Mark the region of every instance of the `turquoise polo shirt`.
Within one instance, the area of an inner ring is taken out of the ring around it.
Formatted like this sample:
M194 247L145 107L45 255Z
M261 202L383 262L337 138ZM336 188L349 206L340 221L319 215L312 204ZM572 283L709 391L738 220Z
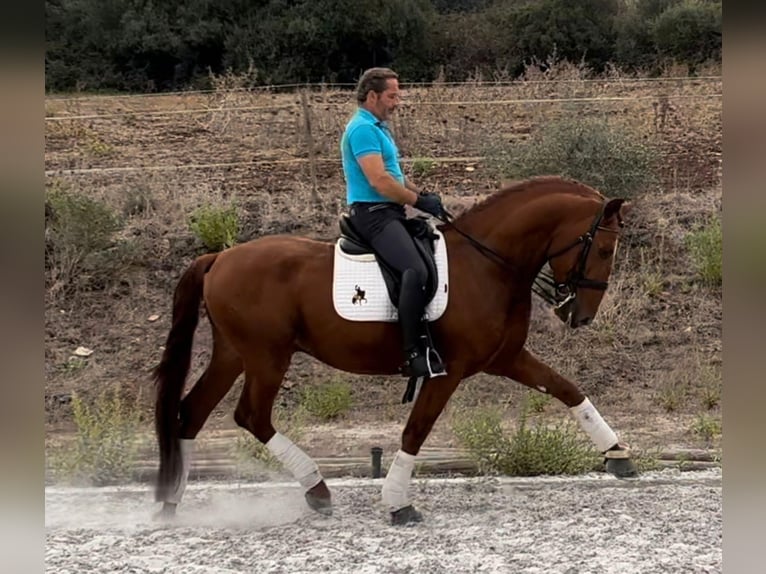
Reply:
M382 156L385 170L404 186L404 176L399 163L399 152L392 135L385 122L380 121L370 112L360 107L347 124L340 143L342 161L344 174L346 182L346 196L348 205L354 202L387 202L394 201L379 193L368 181L357 160L361 157L371 154L378 154Z

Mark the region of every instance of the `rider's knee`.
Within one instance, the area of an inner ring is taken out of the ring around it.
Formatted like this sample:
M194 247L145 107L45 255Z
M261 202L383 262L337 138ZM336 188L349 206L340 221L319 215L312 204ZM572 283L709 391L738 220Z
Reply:
M418 265L414 265L403 271L402 280L406 282L411 282L417 284L419 288L424 288L427 281L428 275L425 265L422 264Z

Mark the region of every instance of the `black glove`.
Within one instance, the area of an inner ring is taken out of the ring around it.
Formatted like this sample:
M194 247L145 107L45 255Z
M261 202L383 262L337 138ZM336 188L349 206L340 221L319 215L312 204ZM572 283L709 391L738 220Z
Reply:
M414 205L414 207L419 210L437 217L443 217L444 213L441 199L437 194L431 193L420 193Z

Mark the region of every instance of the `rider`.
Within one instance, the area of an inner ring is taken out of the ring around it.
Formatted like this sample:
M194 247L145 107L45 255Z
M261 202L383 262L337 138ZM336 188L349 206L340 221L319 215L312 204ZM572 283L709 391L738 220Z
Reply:
M351 223L382 259L401 274L401 288L398 301L398 312L405 357L404 373L414 377L446 375L443 366L429 361L423 322L426 294L427 269L405 225L405 203L431 215L443 216L442 202L437 194L423 193L410 181L405 178L399 162L398 150L387 123L400 101L398 74L387 68L372 68L365 71L358 82L356 96L359 107L346 126L341 142L341 151Z

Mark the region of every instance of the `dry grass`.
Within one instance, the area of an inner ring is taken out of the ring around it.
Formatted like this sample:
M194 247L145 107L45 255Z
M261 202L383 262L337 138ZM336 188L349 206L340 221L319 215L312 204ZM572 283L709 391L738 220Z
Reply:
M192 258L205 250L185 223L199 206L238 204L241 241L271 233L294 233L330 240L337 236L337 215L345 209L338 145L343 126L354 107L351 92L317 88L309 96L320 208L313 209L303 113L299 95L247 89L244 79L227 77L216 92L110 98L50 99L46 100L46 189L61 185L100 201L122 216L123 226L117 237L140 242L138 262L117 272L113 286L64 302L46 295L46 393L50 396L92 386L104 379L149 392L149 371L157 361L169 324L169 306L176 279ZM443 193L447 207L460 209L496 190L499 183L481 159L439 160L482 156L488 138L510 142L527 139L535 126L557 117L606 115L634 128L662 150L659 190L638 199L622 240L615 272L595 324L589 329L569 332L542 307L535 307L529 339L530 349L614 412L654 414L665 409L657 401L663 389L684 374L677 370L681 357L700 356L696 379L705 379L704 369L720 366L721 295L697 287L684 240L689 231L720 208L721 99L708 96L721 92L721 80L670 80L680 73L668 69L665 79L639 83L612 69L608 78L594 79L588 70L562 64L544 74L531 67L524 82L489 84L480 79L461 85L408 88L394 126L407 171L427 188ZM353 377L355 402L346 420L403 420L407 412L398 405L402 382ZM525 389L481 374L465 384L471 397L497 402L520 399ZM678 409L690 415L702 408L717 409L716 386L686 383ZM295 390L306 377L330 378L331 369L299 358L286 379ZM190 385L204 368L209 351L209 330L202 325L196 339ZM73 349L82 344L96 350L85 366L69 362ZM225 424L237 397L234 391L215 413L213 424ZM67 425L72 411L65 404L49 411L48 421ZM545 416L562 417L562 407L555 402L543 408ZM300 393L285 390L286 401L297 405Z

